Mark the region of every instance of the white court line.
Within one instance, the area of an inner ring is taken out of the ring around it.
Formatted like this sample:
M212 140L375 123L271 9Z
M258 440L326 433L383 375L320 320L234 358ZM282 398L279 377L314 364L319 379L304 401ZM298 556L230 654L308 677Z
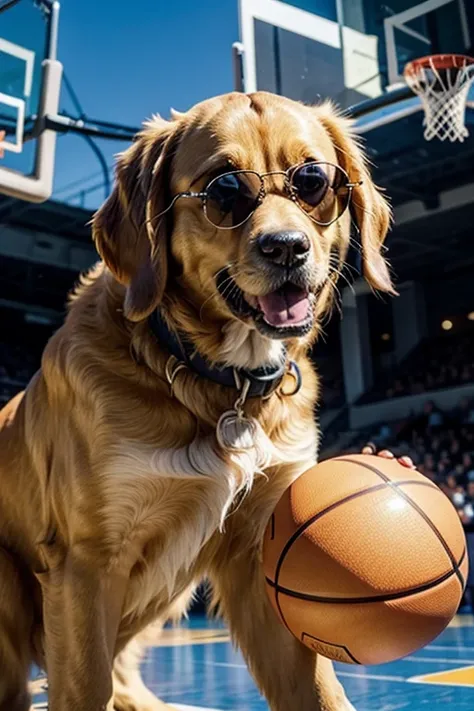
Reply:
M405 682L408 680L404 677L381 675L350 672L341 672L338 670L335 671L337 676L354 678L363 679L383 681L400 682Z
M224 667L245 669L248 667L244 664L231 663L219 662L200 662L205 665Z
M450 658L428 657L424 657L410 656L399 660L401 662L406 661L416 663L436 663L459 664L474 665L474 659Z
M390 681L403 682L408 680L403 677L361 673L349 672L339 672L337 669L336 673L338 676L360 678L374 680ZM247 669L246 665L234 663L214 662L204 662L205 665L224 667Z
M432 645L428 645L419 651L427 650L440 651L470 651L474 652L474 646L452 646Z

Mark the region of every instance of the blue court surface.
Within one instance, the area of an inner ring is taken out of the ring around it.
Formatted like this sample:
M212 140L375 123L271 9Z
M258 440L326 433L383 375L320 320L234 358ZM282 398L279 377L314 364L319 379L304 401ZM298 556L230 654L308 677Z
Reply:
M165 629L158 646L151 648L143 666L143 677L148 686L161 698L179 711L264 711L269 708L257 691L240 654L233 649L224 625L194 616L177 629ZM456 618L447 630L434 642L424 649L403 660L381 666L364 667L336 664L337 672L346 689L350 699L358 711L416 711L426 709L433 711L472 711L474 707L474 616L463 615ZM35 709L47 709L41 681L33 682Z

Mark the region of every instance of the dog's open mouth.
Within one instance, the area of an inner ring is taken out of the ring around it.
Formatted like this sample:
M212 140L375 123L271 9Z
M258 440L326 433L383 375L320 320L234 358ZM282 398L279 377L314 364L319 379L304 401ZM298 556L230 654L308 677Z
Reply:
M244 293L234 281L227 271L219 273L217 280L217 287L222 297L231 311L238 317L244 319L252 318L259 331L273 338L285 338L301 336L307 333L313 325L313 307L314 295L304 288L287 281L276 290L259 297Z

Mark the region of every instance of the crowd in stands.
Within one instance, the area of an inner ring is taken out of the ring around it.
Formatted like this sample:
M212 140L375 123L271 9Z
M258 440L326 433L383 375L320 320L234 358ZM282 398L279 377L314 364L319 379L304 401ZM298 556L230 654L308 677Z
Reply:
M361 402L375 401L381 399L401 397L408 395L415 395L458 386L474 382L474 335L471 330L464 334L445 335L422 342L397 369L396 373L390 372L385 372L378 382L376 388L362 398Z
M394 364L393 368L385 367L376 378L375 386L360 398L359 404L420 394L466 385L474 382L474 333L471 329L465 333L444 334L436 338L430 338L420 343L402 363ZM315 347L313 359L322 378L322 392L320 406L326 409L333 409L343 407L345 400L341 356L321 357Z

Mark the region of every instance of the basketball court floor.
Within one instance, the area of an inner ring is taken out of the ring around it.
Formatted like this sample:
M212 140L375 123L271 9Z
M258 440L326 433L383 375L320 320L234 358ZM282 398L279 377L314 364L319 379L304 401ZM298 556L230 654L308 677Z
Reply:
M424 649L400 661L380 666L364 667L336 664L337 672L346 689L350 699L358 711L452 711L472 711L474 707L474 615L460 615L439 638ZM240 654L232 648L227 631L223 625L199 616L194 616L178 629L166 629L158 646L151 648L143 666L143 677L148 686L161 698L179 711L264 711L269 708L259 694ZM35 711L47 708L44 682L38 679L32 682Z

